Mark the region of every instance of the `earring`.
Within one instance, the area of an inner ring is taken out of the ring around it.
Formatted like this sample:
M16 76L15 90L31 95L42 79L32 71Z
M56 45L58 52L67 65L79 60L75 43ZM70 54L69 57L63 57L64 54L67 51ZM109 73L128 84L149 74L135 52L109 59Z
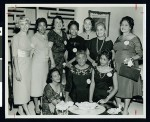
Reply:
M108 66L111 67L111 63L109 61Z
M106 31L104 34L104 37L106 37Z

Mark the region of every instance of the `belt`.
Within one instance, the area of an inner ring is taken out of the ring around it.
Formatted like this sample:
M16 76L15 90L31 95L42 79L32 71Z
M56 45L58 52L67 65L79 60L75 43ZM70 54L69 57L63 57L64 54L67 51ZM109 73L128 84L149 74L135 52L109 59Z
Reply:
M30 57L30 51L25 51L18 49L18 57Z

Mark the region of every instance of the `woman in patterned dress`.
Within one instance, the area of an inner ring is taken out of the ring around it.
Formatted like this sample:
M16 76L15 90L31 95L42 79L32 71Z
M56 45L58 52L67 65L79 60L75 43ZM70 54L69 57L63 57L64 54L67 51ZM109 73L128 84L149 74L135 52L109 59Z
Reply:
M12 43L12 47L13 65L13 87L14 99L14 103L15 105L19 105L19 110L18 108L17 116L18 114L22 114L24 113L20 113L23 106L23 108L25 112L25 114L30 115L30 113L28 109L27 104L30 100L30 90L31 72L31 46L30 39L27 34L29 28L30 22L30 21L28 18L24 17L20 17L19 22L18 20L19 29L20 27L20 32L13 37Z
M63 21L62 17L61 16L58 16L54 17L54 18L52 22L52 29L49 31L48 36L49 45L52 50L52 51L54 62L51 62L51 67L55 67L55 65L57 69L58 68L62 76L63 69L63 65L62 65L64 62L64 54L66 49L65 48L65 43L64 45L65 41L66 43L67 37L66 33L62 30L64 22Z
M61 77L58 69L54 68L50 70L48 74L47 81L47 85L45 86L43 95L42 100L42 111L43 115L51 115L56 114L55 109L56 104L57 104L62 100L64 100L64 87L61 83Z
M122 113L125 115L129 114L128 111L128 110L130 103L132 97L137 95L141 95L141 85L140 78L138 82L136 82L132 80L119 75L119 70L122 62L123 64L124 62L125 58L127 62L131 60L132 60L135 67L138 67L138 60L142 58L143 53L142 52L142 46L140 40L137 36L132 33L133 25L134 27L134 21L132 17L126 16L125 18L124 16L120 22L120 27L122 34L123 35L119 36L114 44L115 57L115 61L116 69L118 73L118 81L119 85L118 88L118 92L116 95L116 99L118 107L121 103L121 99L124 99L124 109Z
M77 54L76 55L76 60L78 63L72 67L71 68L68 74L66 80L67 78L67 82L65 88L66 93L65 97L65 101L69 101L69 99L70 97L73 102L80 102L89 101L89 88L91 80L92 67L90 65L86 64L87 58L85 51L81 50L78 50Z

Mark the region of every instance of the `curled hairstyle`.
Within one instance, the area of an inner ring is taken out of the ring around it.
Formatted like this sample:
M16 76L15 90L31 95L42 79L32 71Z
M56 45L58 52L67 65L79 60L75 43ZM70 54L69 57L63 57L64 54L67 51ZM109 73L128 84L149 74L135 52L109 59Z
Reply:
M113 69L114 68L112 60L112 51L109 50L109 49L105 49L107 50L104 50L98 55L97 60L98 65L100 65L100 59L102 55L106 56L106 58L110 61L110 65Z
M70 23L68 25L68 29L69 31L72 25L76 25L78 31L79 29L79 23L76 21L70 21Z
M20 22L25 21L29 24L30 24L30 19L24 16L20 16L19 20L17 20L15 24L16 28L19 28L20 26Z
M106 31L106 25L105 24L101 22L97 22L95 25L95 28L96 30L99 25L102 26L103 26L103 27Z
M51 30L52 29L56 28L54 26L56 18L57 19L61 20L63 25L64 23L63 18L60 16L56 16L53 18Z
M58 72L61 77L59 70L56 68L52 68L54 69L50 69L48 74L47 77L47 82L46 80L47 84L49 83L52 83L52 73L56 71Z
M88 17L84 19L84 24L86 20L90 20L92 25L92 26L91 30L94 31L95 31L95 27L93 26L95 26L95 22L94 21L91 17ZM83 32L85 32L85 28L83 28Z
M28 18L24 16L20 16L20 17L15 23L15 27L13 31L14 33L18 33L20 30L20 22L25 21L29 24L31 23L29 18Z
M83 54L87 57L85 50L79 49L76 53L76 57L81 54Z
M134 22L133 18L129 17L130 16L126 16L122 18L120 22L120 27L123 21L127 21L131 29L132 32L134 26Z
M36 20L35 31L37 31L39 23L44 22L47 28L47 20L44 18L39 18Z

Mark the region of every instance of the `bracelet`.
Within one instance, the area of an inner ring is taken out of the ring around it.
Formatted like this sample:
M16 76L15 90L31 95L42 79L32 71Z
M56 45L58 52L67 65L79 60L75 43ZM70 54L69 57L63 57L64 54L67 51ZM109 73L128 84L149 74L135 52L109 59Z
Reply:
M134 61L133 57L131 57L130 60L133 61Z

